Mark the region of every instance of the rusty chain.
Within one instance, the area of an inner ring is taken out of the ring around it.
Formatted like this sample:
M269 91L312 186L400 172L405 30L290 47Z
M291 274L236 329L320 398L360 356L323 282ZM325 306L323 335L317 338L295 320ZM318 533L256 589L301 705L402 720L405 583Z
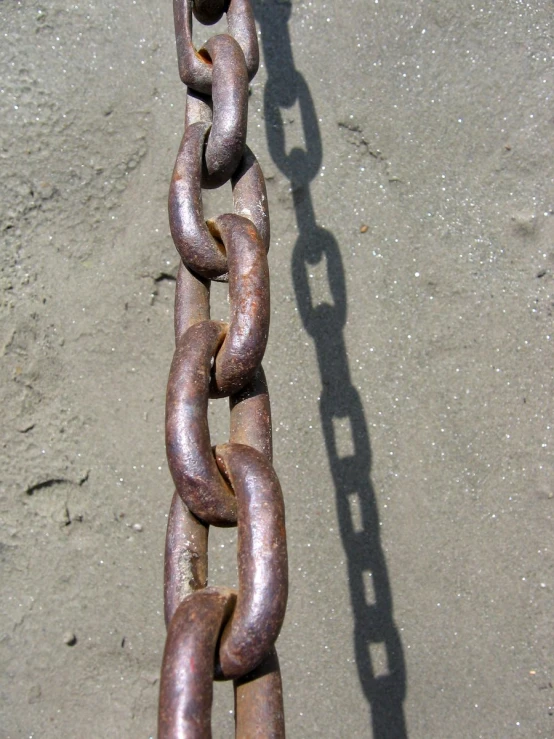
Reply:
M234 680L236 737L285 737L281 679L275 645L284 617L288 588L287 560L283 495L272 464L272 438L269 396L262 365L269 329L269 274L267 256L270 229L265 182L259 164L246 143L249 83L258 69L259 55L254 16L248 0L173 0L179 74L187 89L185 128L174 169L169 196L169 217L172 237L181 258L175 296L175 350L169 377L166 406L166 444L169 467L175 486L168 522L165 557L165 618L168 631L161 672L158 739L211 738L211 708L214 679ZM238 526L238 590L208 586L208 526ZM230 398L230 442L212 449L207 415L209 398ZM234 212L205 222L201 189L219 187L231 181ZM210 280L229 282L230 324L210 320ZM226 14L228 33L213 36L198 52L192 42L193 14L197 21L210 26Z

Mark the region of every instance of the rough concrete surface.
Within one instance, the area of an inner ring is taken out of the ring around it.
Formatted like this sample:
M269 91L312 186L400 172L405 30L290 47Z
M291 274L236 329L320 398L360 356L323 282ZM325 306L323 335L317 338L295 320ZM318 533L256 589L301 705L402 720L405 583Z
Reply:
M249 142L266 172L272 220L272 328L264 365L272 393L276 467L285 493L290 557L290 596L286 622L279 640L289 737L451 738L554 737L553 399L554 219L553 3L549 0L498 2L398 0L311 1L255 0L263 62L250 96ZM70 737L154 737L159 674L165 632L162 615L162 557L167 512L172 493L163 440L164 392L172 354L172 305L177 257L168 231L167 189L183 125L184 92L177 73L171 3L94 0L0 0L0 156L2 457L0 471L2 594L0 633L0 737L8 739ZM213 532L210 555L211 583L233 585L236 575L233 533ZM222 684L215 693L214 736L232 735L231 688ZM226 403L213 405L213 440L226 439ZM229 208L229 192L207 197L208 216ZM223 291L215 315L226 310ZM201 43L211 29L196 29Z

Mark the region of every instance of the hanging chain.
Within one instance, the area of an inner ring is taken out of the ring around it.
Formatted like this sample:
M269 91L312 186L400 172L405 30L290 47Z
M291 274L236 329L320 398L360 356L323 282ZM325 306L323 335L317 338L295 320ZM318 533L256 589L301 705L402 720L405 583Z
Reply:
M169 467L176 488L169 513L165 557L165 618L168 631L161 673L158 739L211 738L211 709L214 679L234 680L236 737L281 737L285 735L280 669L274 645L284 618L288 588L288 577L283 495L272 464L272 435L269 397L262 365L269 329L269 219L265 181L256 158L246 144L249 84L258 69L259 53L253 12L247 0L173 0L179 74L187 89L185 125L169 192L169 215L172 237L181 258L175 297L175 350L168 382L166 409L166 444ZM208 586L208 526L238 526L238 590ZM211 448L207 413L209 398L230 398L230 442ZM217 188L231 181L234 212L205 222L201 189ZM210 280L229 282L230 324L210 320ZM199 22L210 25L226 14L228 33L214 36L197 52L192 42L192 13Z

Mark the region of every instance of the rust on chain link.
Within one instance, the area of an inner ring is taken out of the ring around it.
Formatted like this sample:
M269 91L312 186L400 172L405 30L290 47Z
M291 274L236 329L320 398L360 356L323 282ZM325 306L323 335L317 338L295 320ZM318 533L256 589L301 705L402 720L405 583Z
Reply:
M164 569L165 621L168 626L179 604L185 596L194 591L207 587L208 568L207 551L209 526L193 515L183 503L179 495L175 492L171 503L166 538L166 547Z
M214 237L204 219L201 189L202 171L202 158L205 138L210 124L204 120L187 126L181 142L170 187L169 200L169 216L171 233L182 260L199 275L209 279L227 278L228 267L225 249L219 240ZM256 158L246 146L243 155L232 177L234 212L250 220L255 226L267 252L269 248L270 230L266 188L261 169Z
M247 145L243 157L231 180L233 191L234 212L239 215L243 215L254 223L267 252L269 248L270 234L270 226L265 181L259 164L255 156Z
M210 282L195 274L181 261L177 276L175 298L174 327L176 341L177 345L179 340L192 325L210 319Z
M218 216L213 225L227 250L229 273L229 297L231 309L231 316L228 330L215 360L215 369L213 381L213 394L226 396L239 390L252 378L264 355L269 329L269 272L265 248L254 224L245 217L232 214Z
M254 448L245 445L228 444L216 447L216 458L219 467L230 481L238 499L238 565L239 587L236 607L222 634L219 652L218 677L237 678L253 670L270 651L278 636L284 617L288 591L286 542L283 499L279 482L270 461Z
M181 602L170 621L164 653L160 684L161 696L158 723L158 739L204 739L211 736L211 708L213 692L213 666L216 646L221 627L232 611L236 597L234 592L228 589L204 588L187 597Z
M175 487L168 518L164 575L164 612L168 632L162 665L158 727L160 739L208 739L211 735L211 710L214 680L234 680L236 737L285 737L282 684L275 644L284 619L288 590L288 573L283 495L272 462L271 405L262 363L269 331L269 274L267 258L270 229L265 181L257 159L246 144L249 81L258 70L259 56L254 17L248 0L173 0L179 74L188 87L184 131L172 177L168 205L171 234L181 259L175 294L175 350L169 376L166 403L166 443L168 462ZM208 587L208 526L238 526L237 548L238 590ZM212 448L208 420L209 398L229 398L230 422L229 442ZM234 212L205 221L202 190L231 182ZM210 281L229 282L230 323L210 320ZM192 41L192 18L210 26L226 14L228 33L213 36L197 52Z
M271 415L269 396L265 375L262 367L260 366L253 380L240 391L230 398L230 442L248 445L258 450L271 461L272 457L272 438Z
M212 95L213 107L213 122L208 137L205 154L207 176L203 182L204 187L218 187L228 181L242 158L246 141L248 104L248 76L244 56L239 45L230 35L221 35L211 38L201 51L212 61L213 69Z
M204 220L201 190L202 160L204 140L210 124L201 122L188 125L184 133L175 165L169 193L169 216L171 233L176 247L184 263L197 273L207 278L219 277L227 272L227 261L223 245L217 242L210 233Z
M169 467L178 493L187 507L200 519L212 525L227 526L236 524L236 497L219 472L212 452L207 414L208 406L211 362L225 335L226 325L220 322L204 321L190 327L178 342L170 371L166 403L166 444Z
M272 650L263 662L253 671L246 676L234 681L235 693L236 735L242 739L255 739L261 737L284 737L285 733L282 693L282 685L278 659L276 651Z
M209 59L202 56L194 47L192 36L192 0L174 0L173 4L178 63L180 77L184 84L198 92L211 93L212 85L212 66ZM239 44L243 53L249 80L255 76L259 65L259 51L253 14L249 0L230 0L227 10L227 20L229 33Z

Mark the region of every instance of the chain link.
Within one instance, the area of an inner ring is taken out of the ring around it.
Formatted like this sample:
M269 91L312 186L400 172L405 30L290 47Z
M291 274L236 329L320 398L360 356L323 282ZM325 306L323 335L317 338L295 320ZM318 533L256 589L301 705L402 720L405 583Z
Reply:
M172 236L181 259L175 297L175 350L169 377L166 404L166 443L169 468L176 488L170 508L165 551L165 618L168 631L162 666L158 729L159 739L211 738L211 709L214 679L234 680L236 737L279 737L285 736L281 679L275 645L284 618L288 589L288 575L283 494L272 464L271 416L268 389L261 365L269 332L269 274L267 258L270 231L265 182L259 164L246 143L249 82L258 70L259 54L254 17L249 0L173 0L179 74L188 87L184 130L169 191L169 217ZM238 526L238 590L208 586L208 526ZM209 398L230 398L230 442L212 449L207 415ZM231 181L234 211L205 222L201 189L219 187ZM210 280L229 282L230 323L210 320ZM197 52L192 41L192 15L203 24L214 24L226 13L228 33L214 36Z

